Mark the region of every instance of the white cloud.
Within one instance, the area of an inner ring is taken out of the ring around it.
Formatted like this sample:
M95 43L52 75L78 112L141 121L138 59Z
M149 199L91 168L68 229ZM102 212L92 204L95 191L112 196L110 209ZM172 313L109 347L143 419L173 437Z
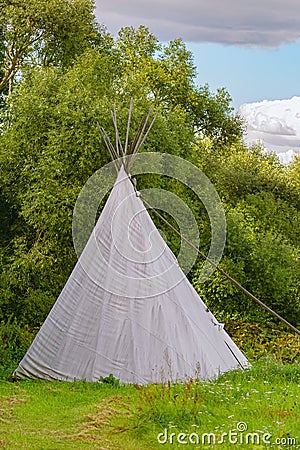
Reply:
M247 128L246 141L249 143L260 141L268 150L277 152L282 162L287 163L292 160L292 156L300 152L300 97L295 97L290 99L270 101L265 100L261 102L245 104L240 107L240 112L247 122Z
M296 153L292 150L288 150L288 151L280 153L278 153L278 155L282 163L287 164L291 161Z
M187 0L183 2L178 0L153 0L149 1L133 0L96 0L96 15L99 21L105 24L111 32L116 33L121 27L132 25L137 27L141 24L149 26L153 33L157 35L160 40L169 40L181 36L185 41L198 42L211 42L249 46L275 47L283 44L292 42L300 38L300 9L298 0L287 0L283 1L273 0Z

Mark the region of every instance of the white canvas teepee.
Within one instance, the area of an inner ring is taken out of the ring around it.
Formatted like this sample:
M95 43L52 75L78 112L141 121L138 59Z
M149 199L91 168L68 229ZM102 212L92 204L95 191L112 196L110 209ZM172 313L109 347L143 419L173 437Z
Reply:
M138 196L124 167L120 164L116 182L86 246L59 297L28 351L13 374L17 379L22 377L67 380L82 379L96 381L111 374L122 382L144 384L154 382L184 380L188 378L212 378L223 372L248 366L247 360L202 301L179 267L173 254L158 232L142 201Z

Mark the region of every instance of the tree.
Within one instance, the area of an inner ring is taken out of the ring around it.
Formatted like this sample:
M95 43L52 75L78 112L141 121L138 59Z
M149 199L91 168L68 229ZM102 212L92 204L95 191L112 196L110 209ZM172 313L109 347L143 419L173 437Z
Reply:
M0 93L9 82L14 79L16 75L30 63L37 65L59 65L66 66L73 60L75 56L83 52L89 45L96 45L99 41L99 30L93 15L94 3L89 0L33 0L29 2L25 0L1 0L0 7L0 60L2 64L0 71Z
M212 139L215 145L231 144L240 141L243 135L244 125L238 114L234 114L233 109L230 105L231 98L226 89L220 89L215 93L211 92L208 85L199 87L195 86L196 70L194 65L192 52L188 51L184 43L181 39L174 40L165 45L160 44L155 36L144 26L136 30L132 27L122 28L116 43L116 48L118 52L123 75L120 80L120 90L128 95L137 95L137 90L140 85L142 91L147 89L148 98L152 99L154 103L169 113L174 109L179 112L192 124L194 132Z
M299 234L300 220L300 202L299 179L297 175L297 160L287 167L281 163L276 155L268 153L259 146L248 148L242 143L220 148L216 152L211 139L198 140L195 161L209 177L217 189L227 210L227 241L221 267L233 276L251 292L293 323L297 324L300 309L299 260L300 238ZM269 316L234 288L220 274L216 274L203 285L197 284L197 289L213 310L217 311L224 318L224 313L233 314L237 311L249 320L268 320ZM197 268L194 280L197 283Z
M235 278L247 289L269 306L296 326L299 320L300 300L299 271L300 273L299 245L292 245L284 234L279 234L276 226L271 230L266 229L258 220L259 211L255 211L257 216L253 217L247 205L244 203L234 206L227 207L227 241L221 267ZM198 278L199 269L196 269L194 276L194 285L206 303L223 321L227 318L239 316L249 321L256 321L261 322L270 320L270 315L241 292L218 272L214 273L212 277L203 284L199 283ZM270 222L276 219L276 215L268 217Z
M211 93L207 84L198 88L197 88L191 107L191 112L194 119L194 125L197 132L201 137L209 137L215 147L224 148L224 146L229 146L241 142L245 128L243 120L239 114L235 113L231 103L232 100L229 94L225 88L218 89L216 93Z
M287 176L288 182L290 187L292 187L297 194L296 199L294 196L293 201L293 202L298 208L299 210L300 206L300 158L299 154L298 154L289 165L287 168Z

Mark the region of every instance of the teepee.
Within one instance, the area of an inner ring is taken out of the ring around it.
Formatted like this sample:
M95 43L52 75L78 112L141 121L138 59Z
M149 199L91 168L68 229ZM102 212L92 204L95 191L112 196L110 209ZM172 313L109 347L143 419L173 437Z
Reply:
M116 147L112 145L104 130L100 129L117 169L117 179L101 214L85 247L61 293L32 344L14 373L15 378L40 378L50 380L65 380L84 379L88 381L96 381L111 374L122 382L144 384L153 382L182 381L191 378L213 378L224 372L234 369L248 367L248 361L202 301L178 265L175 257L157 230L130 178L129 171L135 155L143 143L153 123L146 129L149 114L142 124L132 144L128 145L129 128L131 112L131 107L124 149L118 136L115 111L113 115L116 132Z

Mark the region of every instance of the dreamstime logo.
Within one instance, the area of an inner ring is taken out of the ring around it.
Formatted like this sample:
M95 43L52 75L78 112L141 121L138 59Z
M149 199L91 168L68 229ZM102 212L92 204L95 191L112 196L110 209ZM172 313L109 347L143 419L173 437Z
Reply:
M123 170L120 171L116 182L115 163L111 162L100 169L89 178L79 195L73 213L73 241L75 250L82 268L93 282L105 291L130 298L145 298L154 296L168 291L178 284L191 269L198 255L197 250L200 244L199 233L196 218L186 203L178 196L166 189L158 188L145 189L137 193ZM143 153L134 156L135 160L131 172L132 181L135 175L159 175L176 180L191 189L205 208L211 224L211 243L208 256L216 265L220 261L226 241L226 223L224 210L220 199L213 185L202 171L186 160L169 154L159 153ZM145 205L149 205L157 211L168 213L176 223L181 235L181 244L177 260L169 249L147 213ZM202 283L216 270L209 262L205 262L199 278ZM111 193L98 220L97 214L111 188ZM144 283L141 290L142 279ZM126 156L122 159L131 158ZM188 243L192 243L192 248Z
M226 432L217 433L211 432L198 433L198 432L187 433L179 432L173 432L165 427L163 432L157 434L157 442L162 445L166 444L189 445L187 444L198 445L200 444L205 445L221 445L225 444L238 445L259 445L268 446L272 444L271 440L273 436L268 432L258 431L252 432L248 432L248 426L246 422L238 422L235 429L229 430ZM291 446L295 446L297 442L296 438L286 437L282 437L280 438L276 438L274 442L275 445Z

